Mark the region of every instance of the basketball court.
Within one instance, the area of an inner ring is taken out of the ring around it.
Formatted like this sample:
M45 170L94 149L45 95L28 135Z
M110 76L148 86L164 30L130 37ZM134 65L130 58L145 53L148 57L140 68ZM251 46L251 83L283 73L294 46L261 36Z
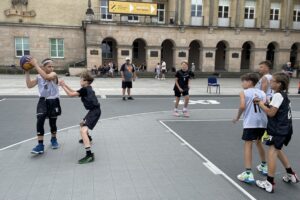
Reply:
M297 199L300 192L300 185L293 185L285 184L280 180L284 170L279 162L276 177L276 186L274 194L269 194L253 185L248 185L240 182L236 179L236 175L243 171L243 144L241 140L242 123L233 124L231 120L236 114L238 103L238 97L192 97L190 106L191 118L172 117L173 98L165 97L148 98L138 97L133 101L124 102L118 97L109 97L100 100L103 114L95 129L92 133L93 139L93 149L96 158L95 162L84 165L78 165L76 161L84 155L84 148L78 143L79 135L78 123L85 112L79 99L61 98L63 114L58 121L58 137L61 147L56 150L52 150L49 145L49 134L45 139L46 150L43 155L34 156L29 153L36 143L34 136L36 98L18 98L0 97L0 123L1 127L0 154L0 199L115 199L223 199L237 200L246 199ZM287 149L287 153L295 170L300 174L299 159L297 147L300 142L300 137L298 133L300 114L300 104L297 98L291 98L293 107L294 129L294 136ZM259 162L257 153L254 147L253 169ZM264 178L254 170L255 179Z

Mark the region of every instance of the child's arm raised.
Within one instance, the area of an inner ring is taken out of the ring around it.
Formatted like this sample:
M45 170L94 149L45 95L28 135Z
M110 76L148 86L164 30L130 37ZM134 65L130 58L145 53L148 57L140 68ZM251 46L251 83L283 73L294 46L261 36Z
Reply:
M266 106L264 102L260 100L260 101L257 100L256 102L258 102L257 104L261 107L259 108L263 108L261 109L270 117L274 117L276 114L278 110L279 109L273 106L270 107Z
M68 96L73 97L77 97L81 95L76 91L72 89L68 86L67 86L63 80L61 80L60 79L59 84L64 90Z
M35 58L31 58L29 61L29 63L33 65L39 74L46 80L53 80L57 79L57 74L54 72L52 72L48 74L43 70L42 70L38 64L36 59Z
M25 71L26 80L26 84L28 88L32 88L36 86L37 84L37 79L31 80L30 76L29 71Z
M240 118L245 109L245 97L244 92L241 92L240 95L240 104L237 115L235 119L233 119L233 121L235 124L238 120L239 121Z

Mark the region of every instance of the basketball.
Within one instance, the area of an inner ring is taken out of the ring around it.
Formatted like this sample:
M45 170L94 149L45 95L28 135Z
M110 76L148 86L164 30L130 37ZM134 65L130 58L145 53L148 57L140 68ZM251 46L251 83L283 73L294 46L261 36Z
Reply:
M34 66L29 63L28 62L29 58L30 60L30 56L24 55L26 56L22 56L20 60L20 66L23 70L27 71L33 68Z

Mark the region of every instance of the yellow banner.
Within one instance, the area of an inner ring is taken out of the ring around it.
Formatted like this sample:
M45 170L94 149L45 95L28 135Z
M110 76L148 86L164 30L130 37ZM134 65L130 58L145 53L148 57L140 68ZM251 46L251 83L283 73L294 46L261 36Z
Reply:
M136 15L157 15L157 4L153 3L143 3L127 2L113 1L109 1L109 13L129 14Z

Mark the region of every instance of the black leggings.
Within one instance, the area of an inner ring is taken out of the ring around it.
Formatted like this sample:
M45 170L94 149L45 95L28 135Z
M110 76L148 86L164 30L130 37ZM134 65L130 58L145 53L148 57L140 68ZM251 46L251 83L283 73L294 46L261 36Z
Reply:
M43 114L39 114L41 115L37 115L37 135L39 136L43 136L45 133L44 128L44 124L47 117L47 115ZM49 122L51 133L56 133L57 131L56 120L57 122L57 117L50 117L49 120Z

